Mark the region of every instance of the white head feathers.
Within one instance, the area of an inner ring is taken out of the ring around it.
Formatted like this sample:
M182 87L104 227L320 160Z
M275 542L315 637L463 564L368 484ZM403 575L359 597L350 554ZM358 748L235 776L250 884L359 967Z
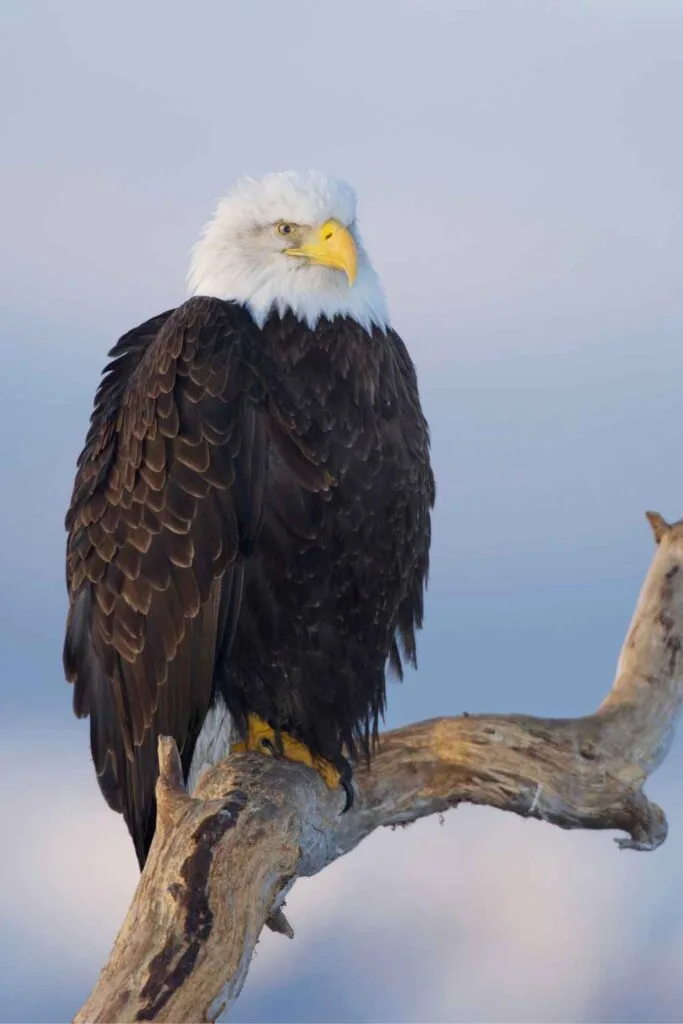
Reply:
M200 240L194 248L188 281L192 293L236 301L246 306L261 327L270 312L285 313L288 309L312 328L321 317L351 317L369 332L374 324L384 330L388 325L388 314L380 282L363 248L356 223L356 196L351 186L316 172L299 173L291 171L267 175L261 179L241 179L229 195L220 201ZM352 287L341 271L284 255L282 238L277 232L277 225L283 221L315 229L331 219L336 220L349 230L357 246L357 274Z

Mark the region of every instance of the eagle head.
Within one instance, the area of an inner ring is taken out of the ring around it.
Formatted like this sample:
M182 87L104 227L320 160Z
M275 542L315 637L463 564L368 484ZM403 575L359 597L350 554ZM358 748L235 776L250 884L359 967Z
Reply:
M193 252L188 282L193 295L205 295L238 302L246 306L260 327L273 311L281 316L289 311L313 329L320 318L349 317L371 332L373 325L385 330L389 321L380 282L363 247L357 227L355 192L349 185L314 171L302 173L290 171L266 175L262 179L243 178L219 204Z

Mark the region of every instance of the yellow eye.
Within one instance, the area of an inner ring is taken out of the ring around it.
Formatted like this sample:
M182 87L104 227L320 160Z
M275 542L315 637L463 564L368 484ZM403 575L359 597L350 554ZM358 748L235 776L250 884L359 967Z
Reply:
M280 222L277 227L278 233L282 235L288 235L292 233L294 228L292 224L285 222Z

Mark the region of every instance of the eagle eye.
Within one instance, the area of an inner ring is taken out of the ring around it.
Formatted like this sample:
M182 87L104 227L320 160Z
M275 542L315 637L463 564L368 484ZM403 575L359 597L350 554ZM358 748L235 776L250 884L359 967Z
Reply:
M291 234L295 227L291 224L286 222L279 222L277 226L277 230L280 235L287 235Z

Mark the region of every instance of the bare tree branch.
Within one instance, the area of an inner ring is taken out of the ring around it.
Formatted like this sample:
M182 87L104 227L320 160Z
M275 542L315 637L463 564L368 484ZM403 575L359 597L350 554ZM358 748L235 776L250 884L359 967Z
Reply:
M683 695L681 648L683 630L683 521L671 527L657 514L648 514L658 545L625 640L611 691L595 714L577 719L541 719L523 715L441 718L385 733L371 767L357 766L355 808L342 816L343 795L329 791L312 770L257 755L232 755L204 776L192 797L185 792L176 745L165 737L159 743L158 822L154 843L130 909L99 982L75 1021L212 1021L229 1008L241 989L263 924L292 936L280 904L297 877L315 874L379 827L407 823L465 802L483 804L570 828L617 829L628 834L618 842L624 848L652 850L666 839L665 813L644 796L642 785L667 754Z

